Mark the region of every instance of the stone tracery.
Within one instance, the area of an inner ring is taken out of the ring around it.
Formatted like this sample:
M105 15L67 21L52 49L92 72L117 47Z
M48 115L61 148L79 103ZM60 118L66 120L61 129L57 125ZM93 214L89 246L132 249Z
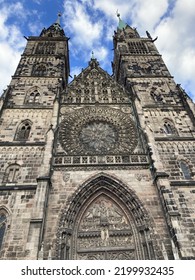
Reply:
M64 115L64 119L61 123L59 133L59 139L61 144L65 151L69 154L83 154L87 155L94 154L105 154L109 152L117 154L118 153L123 153L132 152L135 148L137 144L136 130L135 125L132 119L126 114L118 110L105 107L97 107L95 108L87 107L82 109L76 110L71 114Z

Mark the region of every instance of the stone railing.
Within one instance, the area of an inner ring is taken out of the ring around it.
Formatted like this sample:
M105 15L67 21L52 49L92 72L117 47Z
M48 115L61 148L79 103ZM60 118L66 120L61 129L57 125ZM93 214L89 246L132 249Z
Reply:
M102 155L95 156L97 155L91 156L65 156L61 156L59 155L54 157L53 165L57 166L61 166L80 165L78 166L85 165L142 165L149 164L148 156L144 154L140 155L141 154L134 154L132 155L124 155L120 156L112 155L100 156Z

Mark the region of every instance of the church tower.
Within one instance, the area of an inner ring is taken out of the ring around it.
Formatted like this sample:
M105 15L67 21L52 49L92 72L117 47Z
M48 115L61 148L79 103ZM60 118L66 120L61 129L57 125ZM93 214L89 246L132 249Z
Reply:
M27 45L12 81L2 98L0 132L0 255L2 259L60 259L93 260L195 259L195 197L194 164L195 158L194 135L194 104L179 85L176 85L154 44L154 40L148 32L146 38L140 37L137 31L123 22L119 17L119 24L114 36L113 77L102 69L93 54L86 68L68 84L69 68L68 39L60 26L59 19L47 29L43 29L39 37L27 37Z
M0 160L1 164L0 173L0 239L1 257L4 259L36 259L40 248L40 241L43 236L47 202L51 184L50 179L51 175L51 162L54 132L57 122L60 92L67 86L69 71L68 39L65 35L59 23L59 19L47 29L43 29L39 37L27 37L27 44L25 49L10 85L4 93L2 97L0 137Z
M195 144L194 140L195 110L194 104L179 84L175 84L174 80L157 50L154 44L157 38L153 39L150 34L146 30L147 38L141 38L136 29L132 28L123 22L118 14L119 20L119 24L118 29L114 36L114 58L113 69L115 80L124 86L131 93L135 106L140 125L146 134L151 157L151 172L153 183L158 191L166 220L168 227L171 242L173 246L172 251L179 253L179 258L184 259L195 259L195 240L194 236L195 228L194 212L195 192L194 168L195 164Z

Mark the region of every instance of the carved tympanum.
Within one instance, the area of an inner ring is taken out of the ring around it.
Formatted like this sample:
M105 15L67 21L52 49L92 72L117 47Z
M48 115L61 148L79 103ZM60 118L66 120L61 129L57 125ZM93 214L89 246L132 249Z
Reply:
M135 257L135 251L133 233L131 226L123 210L112 200L106 196L102 195L96 199L92 203L86 210L82 216L78 227L77 236L77 240L75 240L77 253L77 259L131 259Z

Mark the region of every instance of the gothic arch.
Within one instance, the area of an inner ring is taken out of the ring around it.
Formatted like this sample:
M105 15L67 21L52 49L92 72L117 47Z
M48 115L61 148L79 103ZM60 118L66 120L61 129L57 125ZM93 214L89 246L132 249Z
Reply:
M176 135L178 134L174 124L173 121L170 120L166 118L164 119L163 120L163 130L166 135Z
M189 180L193 179L193 174L192 169L193 171L193 165L189 159L181 155L177 156L177 158L178 166L184 179Z
M32 122L31 121L27 119L27 120L22 121L19 125L16 132L15 136L15 140L18 141L24 141L28 140L30 133L32 125Z
M8 226L8 223L10 212L5 206L1 206L0 204L0 251L1 251L3 243L4 238L6 233L6 230Z
M152 240L152 228L149 222L148 215L141 202L133 191L128 189L123 183L109 175L102 173L84 183L72 197L67 204L61 217L60 224L57 236L57 259L147 259L156 259L156 254Z
M27 104L39 104L40 102L41 96L40 89L36 86L32 88L27 92L25 100L26 105Z

